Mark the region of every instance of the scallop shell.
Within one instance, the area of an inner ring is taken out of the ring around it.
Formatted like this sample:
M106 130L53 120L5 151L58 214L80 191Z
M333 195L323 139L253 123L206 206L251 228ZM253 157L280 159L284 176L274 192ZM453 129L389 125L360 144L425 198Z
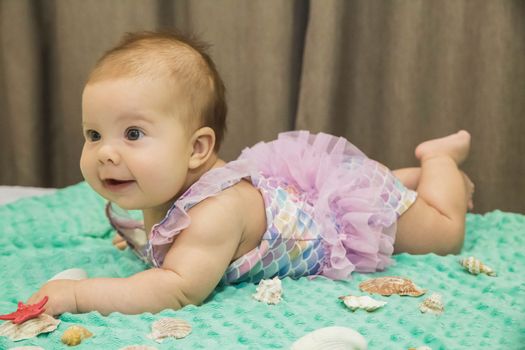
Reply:
M77 325L73 325L66 329L63 334L61 338L61 342L69 346L75 346L81 343L85 339L90 337L93 335L90 331L83 327Z
M387 296L394 294L413 296L416 297L425 294L426 290L420 288L413 283L410 279L394 276L386 276L367 280L359 284L359 288L365 292L378 294L382 295Z
M354 311L358 309L363 309L367 311L367 312L371 312L376 310L382 307L388 303L376 300L368 296L358 296L348 295L339 297L339 299L343 300L344 304L350 309Z
M155 347L144 345L131 345L118 349L121 350L157 350L157 348Z
M282 299L282 287L281 280L277 277L272 278L274 279L261 280L256 290L256 293L251 296L258 301L264 302L268 304L278 304Z
M465 259L461 259L459 262L462 266L472 274L477 275L480 273L484 273L488 275L489 276L496 276L496 272L491 268L486 265L485 265L478 259L472 256L469 257Z
M172 318L163 318L156 321L152 324L152 333L147 336L149 338L161 343L165 337L175 337L176 339L180 339L185 337L190 334L192 330L192 326L187 322L185 320Z
M443 304L441 295L437 293L433 293L430 297L425 299L420 305L420 311L424 313L431 313L439 315L440 314L444 311L444 304Z
M37 317L26 321L20 324L15 324L10 321L4 322L0 327L0 336L7 336L12 341L16 341L33 338L42 333L52 332L57 328L60 321L47 314L42 314Z
M332 327L327 327L318 329L305 335L293 343L290 350L307 350L330 349L361 350L367 350L367 343L364 337L356 331L347 327L334 326Z

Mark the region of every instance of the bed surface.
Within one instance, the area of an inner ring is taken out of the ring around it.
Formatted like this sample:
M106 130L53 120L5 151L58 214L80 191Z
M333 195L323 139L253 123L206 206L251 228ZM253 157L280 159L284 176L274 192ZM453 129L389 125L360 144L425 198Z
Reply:
M95 312L80 315L64 314L56 331L16 343L0 336L0 349L31 345L49 349L68 348L59 340L66 327L77 324L88 328L94 335L74 349L115 349L134 344L154 346L158 349L288 349L294 341L309 332L326 326L344 326L354 328L366 338L369 349L404 349L425 345L433 349L524 349L525 338L525 215L495 211L482 215L468 214L465 246L461 254L442 257L431 254L419 256L404 254L395 256L396 265L380 273L368 274L354 274L351 281L335 282L324 278L291 280L287 278L282 281L284 292L283 301L276 305L267 305L253 300L256 285L244 284L220 288L201 306L188 306L178 311L166 310L158 314L124 315L115 313L105 317ZM125 277L146 268L129 250L119 251L110 244L113 232L103 214L104 200L83 183L42 196L25 198L0 206L0 315L14 311L19 300L25 300L43 283L60 271L74 267L83 268L90 277ZM372 313L359 310L351 312L337 297L348 294L367 295L358 289L359 282L378 276L402 276L410 278L419 286L428 290L424 296L418 298L397 296L385 297L374 295L375 299L388 302L386 306ZM193 325L193 332L184 339L169 339L159 344L147 338L152 322L163 317L181 318ZM469 274L458 263L459 258L475 255L498 273L497 277ZM440 316L420 313L418 304L433 293L442 294L446 311Z

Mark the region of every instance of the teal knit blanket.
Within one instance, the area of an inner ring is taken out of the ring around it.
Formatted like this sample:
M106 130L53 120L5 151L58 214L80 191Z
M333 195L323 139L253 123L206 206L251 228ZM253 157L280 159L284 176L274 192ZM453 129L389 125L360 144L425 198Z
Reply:
M62 314L58 330L16 343L0 336L0 350L20 346L39 346L45 349L67 349L60 339L65 329L72 325L81 325L95 334L74 349L117 349L130 345L147 345L162 349L288 349L295 340L316 329L329 326L352 327L366 338L369 349L404 349L425 345L433 349L525 349L525 215L495 211L484 215L468 214L466 241L461 255L439 256L432 254L418 256L403 254L394 257L396 264L383 272L371 274L354 274L351 281L334 281L323 278L293 280L286 278L282 281L283 299L278 305L268 305L252 299L256 287L253 283L218 288L202 306L188 306L176 311L165 310L158 314L124 315L116 312L106 317L94 312L83 314ZM27 198L0 207L0 315L16 310L18 300L24 301L46 281L60 271L74 267L85 269L90 277L125 277L147 268L130 250L120 251L111 245L113 232L104 215L104 201L83 182L46 196ZM386 306L371 313L361 310L351 311L337 298L345 294L364 295L357 287L360 282L377 276L405 276L427 290L427 294L417 298L396 295L388 297L373 295L375 299L386 301ZM147 338L152 322L164 317L173 317L187 320L193 327L192 333L183 339L170 338L159 344ZM497 277L470 274L458 263L458 259L474 255L497 272ZM439 316L420 312L419 304L434 292L442 295L445 311Z

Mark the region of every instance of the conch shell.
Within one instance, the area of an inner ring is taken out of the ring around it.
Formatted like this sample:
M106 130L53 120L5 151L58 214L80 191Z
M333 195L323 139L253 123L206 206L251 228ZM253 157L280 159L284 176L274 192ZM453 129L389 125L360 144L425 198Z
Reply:
M20 324L15 324L10 321L4 322L0 327L0 336L6 336L12 341L18 341L35 337L40 334L54 331L57 328L60 321L44 313L35 318L26 321Z
M437 293L434 293L428 298L423 301L420 305L420 311L424 313L431 313L439 315L440 314L444 311L444 306L443 304L441 295Z
M192 326L187 322L185 320L172 318L163 318L156 321L152 324L152 333L147 336L149 338L154 340L159 343L162 343L163 339L169 337L175 337L176 339L180 339L185 337L190 334L192 330Z
M93 335L90 331L83 327L76 325L74 325L65 330L61 338L61 342L69 346L75 346L81 343L85 339L90 337Z
M477 275L480 273L484 273L488 275L489 276L496 276L496 272L491 268L486 265L485 265L478 259L472 256L469 257L465 259L462 259L459 261L462 266L472 274Z
M282 287L281 280L277 277L272 278L274 279L261 280L257 288L256 289L256 293L251 296L258 301L264 302L268 304L278 304L282 299Z
M305 335L293 343L290 350L308 350L331 349L360 350L367 350L367 343L364 337L356 331L347 327L334 326L332 327L327 327L318 329Z
M371 279L360 283L359 288L365 292L379 294L384 296L388 296L394 294L413 296L416 297L424 294L427 291L418 287L410 280L406 278L399 277L393 276L387 276Z
M343 300L344 304L350 309L354 311L358 309L363 309L367 311L367 312L371 312L376 310L382 307L388 303L376 300L368 296L358 296L348 295L346 296L340 296L339 299Z

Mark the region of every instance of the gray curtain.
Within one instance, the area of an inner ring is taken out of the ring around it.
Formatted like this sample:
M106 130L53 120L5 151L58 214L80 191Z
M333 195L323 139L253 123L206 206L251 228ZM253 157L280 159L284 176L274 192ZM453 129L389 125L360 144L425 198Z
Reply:
M229 108L228 134L220 154L227 160L234 159L243 148L262 140L271 140L281 131L299 129L327 132L347 138L371 157L393 168L417 165L413 153L415 145L426 139L442 136L464 128L473 134L472 153L464 168L476 184L476 213L495 209L525 213L525 2L518 0L443 0L439 1L319 0L302 1L274 0L210 0L188 1L148 0L0 0L0 184L62 187L82 181L78 163L82 143L80 102L83 85L89 71L101 54L117 42L124 32L175 27L195 34L212 45L211 53L226 83Z

